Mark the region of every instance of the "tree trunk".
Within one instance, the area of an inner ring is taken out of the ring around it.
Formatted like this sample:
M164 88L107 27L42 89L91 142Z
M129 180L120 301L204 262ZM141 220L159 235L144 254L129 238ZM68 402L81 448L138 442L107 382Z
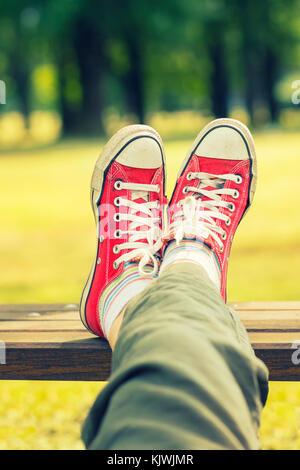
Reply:
M16 43L14 49L10 57L10 71L15 81L16 85L16 89L19 100L20 111L24 118L25 126L28 130L29 126L30 108L30 73L29 68L27 64L26 58L20 49L19 45Z
M244 46L244 50L243 57L244 63L245 87L245 98L246 106L250 121L251 125L254 126L255 124L255 115L254 113L256 97L256 85L255 56L254 52L250 46L245 42Z
M61 47L56 51L56 56L58 75L58 89L60 110L62 122L62 129L63 135L74 135L81 130L78 125L78 111L69 101L66 95L66 89L67 83L65 66L69 63L71 59L69 54L65 47Z
M272 123L276 123L278 121L279 113L279 106L275 94L275 87L277 79L278 63L277 57L271 49L267 47L264 62L264 86L265 96L271 119Z
M82 104L79 113L79 125L83 134L104 134L103 114L104 106L105 96L104 85L107 66L104 50L104 39L99 31L94 29L93 25L87 23L83 20L79 20L76 24L75 29L74 46L80 73L80 77L82 88Z
M144 124L146 117L144 86L143 56L139 43L136 38L130 34L125 38L128 49L129 61L129 69L124 79L124 84L129 110L137 116L139 123Z
M255 30L256 13L255 6L251 0L244 0L242 3L238 1L238 15L240 23L240 27L242 36L241 47L241 61L242 69L245 79L245 102L251 126L255 126L255 107L260 91L261 86L260 67L261 59L259 51L258 41Z
M211 82L211 92L212 112L216 118L228 117L228 89L227 70L226 72L223 42L221 37L217 37L214 35L213 41L209 49L209 53L211 60L212 65Z

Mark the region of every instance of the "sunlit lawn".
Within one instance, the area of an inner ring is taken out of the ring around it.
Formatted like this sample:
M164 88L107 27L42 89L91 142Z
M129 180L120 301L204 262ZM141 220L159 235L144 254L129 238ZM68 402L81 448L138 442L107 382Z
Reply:
M0 234L1 284L0 303L79 302L82 287L89 270L96 243L93 217L89 205L89 185L92 169L102 144L94 141L66 141L44 149L0 154L1 228ZM259 179L254 204L240 228L233 246L229 270L228 290L229 300L299 300L300 232L299 202L300 198L300 135L269 132L256 136L259 164ZM0 387L0 448L15 449L82 448L79 436L80 424L102 384L80 383L65 383L1 382ZM262 438L264 448L288 449L300 449L300 385L272 383L270 397L263 415ZM166 143L169 195L181 161L189 147L191 141L172 141Z

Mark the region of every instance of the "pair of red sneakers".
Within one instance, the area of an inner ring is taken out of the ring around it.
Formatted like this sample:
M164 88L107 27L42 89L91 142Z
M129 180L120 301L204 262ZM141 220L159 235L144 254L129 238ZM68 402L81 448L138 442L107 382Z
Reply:
M115 295L123 296L122 289L139 277L140 281L157 277L166 246L173 240L179 242L186 239L200 241L199 250L203 246L214 254L220 269L220 288L222 297L226 302L226 279L228 260L233 237L239 223L252 201L256 185L256 159L253 139L247 127L233 119L218 119L207 125L196 138L181 167L169 205L165 196L165 159L162 141L158 133L150 127L139 125L125 127L116 133L105 146L95 166L91 184L91 201L98 229L98 239L96 257L82 294L80 309L81 318L85 326L96 335L103 336L103 311L105 316Z

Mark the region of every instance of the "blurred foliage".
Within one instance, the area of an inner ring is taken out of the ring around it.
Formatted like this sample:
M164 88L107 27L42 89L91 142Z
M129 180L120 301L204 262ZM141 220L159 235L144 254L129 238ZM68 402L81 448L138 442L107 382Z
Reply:
M184 2L177 0L61 0L57 2L50 0L0 0L0 78L7 83L7 104L0 107L0 113L20 111L23 115L25 128L29 127L30 114L34 111L55 111L61 118L61 132L67 135L103 134L107 132L105 118L108 110L114 109L121 117L130 115L134 122L148 122L152 113L194 110L205 116L223 117L233 112L233 108L245 108L251 125L260 126L269 122L278 123L284 109L293 107L291 100L291 78L299 75L300 53L299 42L300 0L191 0Z

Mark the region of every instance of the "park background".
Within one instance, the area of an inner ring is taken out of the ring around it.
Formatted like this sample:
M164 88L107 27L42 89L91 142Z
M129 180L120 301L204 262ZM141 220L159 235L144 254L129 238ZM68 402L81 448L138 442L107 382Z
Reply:
M240 228L233 245L229 268L228 291L229 301L299 300L300 230L299 204L300 196L300 110L298 106L300 71L300 0L9 0L0 0L0 78L6 85L6 104L0 104L0 184L1 206L0 255L0 303L78 302L94 253L96 231L89 203L89 183L94 163L107 137L124 125L137 122L153 125L164 138L167 157L169 195L182 159L199 130L212 118L228 116L240 119L253 130L258 154L258 186L253 206ZM8 382L0 382L0 449L81 449L80 426L103 383ZM264 449L300 449L300 383L271 383L269 399L263 413L261 436Z

